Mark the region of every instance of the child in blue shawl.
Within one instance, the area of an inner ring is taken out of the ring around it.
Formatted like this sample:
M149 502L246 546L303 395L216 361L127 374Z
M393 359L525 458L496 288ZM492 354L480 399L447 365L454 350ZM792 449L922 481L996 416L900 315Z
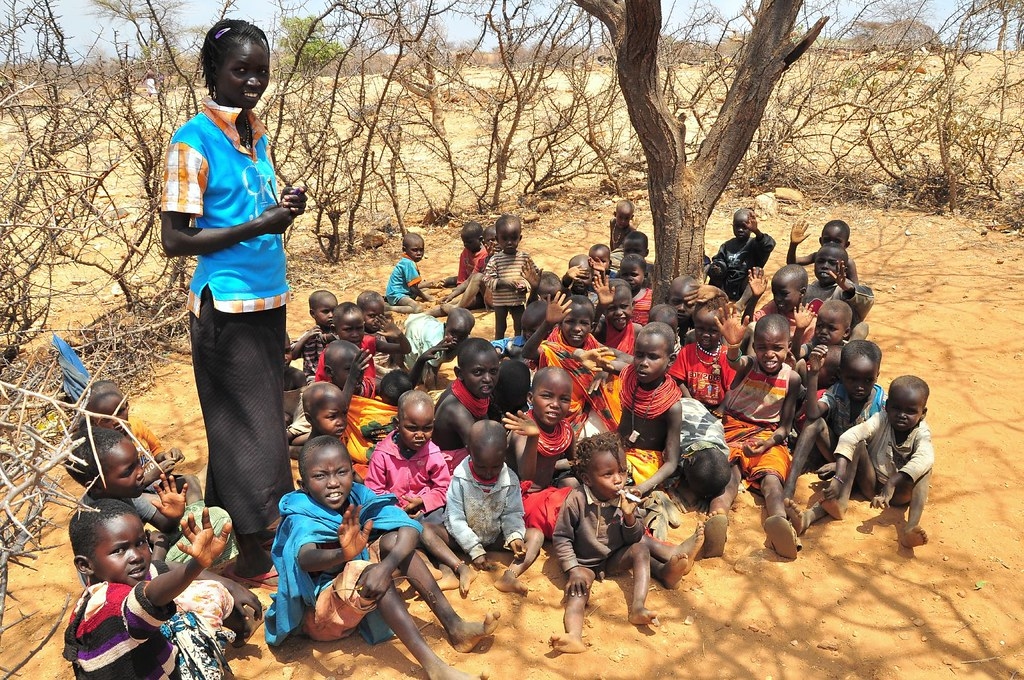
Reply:
M339 639L352 633L366 614L375 609L432 678L468 677L446 665L428 646L394 586L393 574L396 569L405 576L435 614L456 651L469 652L497 627L498 612L490 612L481 623L469 623L459 616L437 586L425 563L415 552L422 527L399 508L394 494L376 495L365 486L354 482L350 456L337 437L326 435L309 439L299 455L300 489L284 495L280 503L281 520L271 553L279 575L278 590L266 614L265 627L267 643L278 646L292 633L299 630L316 639Z

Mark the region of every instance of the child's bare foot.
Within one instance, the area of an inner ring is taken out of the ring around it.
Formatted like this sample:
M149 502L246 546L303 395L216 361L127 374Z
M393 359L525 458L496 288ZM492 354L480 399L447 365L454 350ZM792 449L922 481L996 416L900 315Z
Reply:
M848 505L848 501L844 501L840 499L829 499L825 498L819 504L822 509L835 519L840 520L844 518Z
M488 613L481 623L471 623L461 619L451 630L447 631L450 643L454 649L461 652L468 653L485 637L491 635L498 626L498 621L501 612L494 611Z
M530 589L524 584L514 575L510 569L507 569L500 578L495 581L495 586L498 591L509 593L515 593L526 596Z
M795 529L786 516L774 515L766 519L764 526L768 547L784 558L795 559L801 547Z
M440 661L437 665L423 668L426 673L429 680L470 680L482 678L484 676L476 676L465 673L449 666Z
M463 563L459 568L458 575L458 587L461 597L466 598L468 594L471 583L475 580L476 576L475 571L467 564Z
M445 573L434 566L430 560L422 550L417 549L415 552L422 560L427 567L435 581L439 581L445 577ZM449 569L447 573L451 574L452 573Z
M569 633L550 636L549 645L556 651L563 653L568 653L573 654L585 652L587 648L586 644L584 643L580 634L570 634Z
M661 573L661 582L666 588L675 589L683 577L691 571L699 554L705 543L705 525L698 523L693 535L677 546L675 550L664 566Z
M656 613L651 611L645 607L639 607L641 608L631 609L628 618L629 622L637 626L646 625L661 626Z
M811 510L801 511L796 503L791 499L784 499L787 515L797 535L801 537L813 520L813 513Z
M911 548L918 547L927 544L929 539L926 531L918 525L913 527L907 528L900 532L900 542L904 547Z
M724 553L724 549L727 539L727 535L729 520L725 510L716 510L709 515L704 524L704 542L701 556L705 558L714 557L721 557Z
M439 570L440 577L435 577L439 589L443 591L449 591L461 588L460 587L460 578L446 565L441 565L440 572Z

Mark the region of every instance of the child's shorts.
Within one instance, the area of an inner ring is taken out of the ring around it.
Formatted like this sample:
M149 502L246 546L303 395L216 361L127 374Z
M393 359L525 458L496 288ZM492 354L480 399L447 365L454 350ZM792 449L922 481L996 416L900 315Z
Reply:
M320 591L313 609L307 609L303 617L302 632L315 641L332 641L341 639L351 635L365 616L376 608L376 601L362 597L356 592L357 582L366 568L379 561L379 543L375 542L370 546L371 560L353 560L347 563L343 571L335 577L331 584Z

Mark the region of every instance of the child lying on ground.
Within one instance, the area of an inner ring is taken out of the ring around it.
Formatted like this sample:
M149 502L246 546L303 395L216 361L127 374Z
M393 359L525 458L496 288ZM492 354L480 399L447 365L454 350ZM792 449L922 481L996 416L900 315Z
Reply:
M266 616L266 642L276 646L297 631L317 640L336 640L349 636L369 612L376 610L423 667L429 678L468 678L450 667L429 648L395 587L393 573L398 569L436 615L456 651L468 652L496 629L499 613L491 612L479 623L465 622L454 610L436 584L423 560L415 552L421 526L395 505L394 495L378 496L363 485L353 482L351 460L336 438L324 436L307 441L299 457L300 489L285 495L280 502L281 520L271 553L280 576L280 587Z
M493 572L501 567L487 559L487 551L502 549L512 551L512 563L495 582L495 587L500 591L526 595L529 588L518 579L538 557L544 538L539 530L526 528L519 479L505 464L506 442L505 430L498 422L481 420L471 427L469 439L469 455L456 469L448 491L448 498L443 525L424 524L423 544L433 556L442 559L456 545L468 555L474 569ZM457 559L447 565L454 571L460 570L464 563Z
M231 526L228 522L219 533L212 528L208 511L204 510L199 523L191 514L181 527L185 538L180 547L187 559L183 564L167 564L152 561L150 545L141 520L130 506L112 499L101 499L94 504L95 512L76 512L69 525L69 536L76 570L87 581L87 588L75 606L65 637L64 657L72 663L76 679L166 679L179 677L178 650L161 632L161 625L175 617L178 611L192 611L203 620L209 636L216 635L223 625L231 633L222 637L244 645L263 613L258 599L242 587L204 571L216 561L228 543Z

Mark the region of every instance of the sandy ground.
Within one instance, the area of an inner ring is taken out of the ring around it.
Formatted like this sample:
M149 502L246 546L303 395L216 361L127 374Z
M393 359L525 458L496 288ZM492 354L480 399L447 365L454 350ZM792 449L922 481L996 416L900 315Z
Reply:
M682 674L718 678L1015 678L1024 666L1020 617L1024 607L1020 530L1024 496L1020 489L1021 469L1012 448L1024 431L1024 390L1010 378L1024 355L1024 272L1020 237L981 231L981 224L911 212L885 212L848 207L808 210L812 225L840 216L855 226L852 247L863 282L874 287L877 302L870 316L871 336L883 348L882 385L907 372L922 376L933 388L927 417L938 451L931 496L923 521L931 544L913 551L897 548L896 531L904 516L898 508L879 513L862 501L854 503L846 522L827 521L808 530L799 559L785 562L763 547L758 500L744 492L736 502L725 557L700 562L676 592L653 586L647 605L660 614L661 628L639 629L626 622L627 576L596 584L584 633L590 651L577 656L559 656L548 649L548 636L561 630L561 574L547 551L524 578L532 591L525 597L502 594L490 587L488 574L478 579L466 601L453 596L454 607L466 617L479 618L489 609L502 612L501 625L493 639L468 655L453 651L424 603L412 600L409 607L435 651L461 669L498 678L580 677L621 678ZM228 653L237 678L425 677L397 641L370 648L360 638L325 644L295 638L280 648L269 650L259 633L246 647ZM0 666L6 666L44 638L66 597L79 594L66 539L66 516L61 513L47 539L52 547L27 569L14 569L8 622L18 613L35 613L28 621L4 633ZM132 407L168 444L179 446L190 456L186 471L200 470L207 452L188 356L172 355L145 394L132 394ZM543 267L558 269L585 244L606 240L611 206L598 200L586 205L562 206L525 229L524 247ZM294 338L309 324L304 298L314 287L327 286L349 300L370 280L381 289L398 247L390 242L384 251L310 275L316 252L292 248L293 276L297 302L289 308L289 329ZM427 231L428 254L421 267L428 279L454 273L460 245L454 228ZM21 672L22 677L71 678L70 666L61 658L63 625ZM761 222L780 243L768 267L770 273L784 262L790 217ZM728 214L738 203L716 213L707 238L712 253L727 235ZM796 499L806 503L816 492L813 476L802 478ZM673 534L678 541L691 531L696 519L688 514L684 526ZM481 317L474 335L490 336L491 319Z

